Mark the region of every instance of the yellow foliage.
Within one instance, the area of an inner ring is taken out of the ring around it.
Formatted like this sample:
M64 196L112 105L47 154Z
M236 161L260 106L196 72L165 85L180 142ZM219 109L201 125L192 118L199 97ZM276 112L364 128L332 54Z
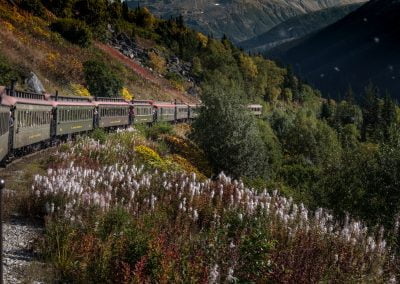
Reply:
M91 95L88 89L87 89L83 86L79 84L71 84L71 89L74 95L78 96L89 97Z
M272 87L268 90L269 99L273 102L276 101L281 94L282 90L279 88L274 86Z
M133 98L134 97L125 86L122 90L122 97L127 101L131 101Z
M155 166L159 165L163 165L164 163L163 159L161 158L159 154L152 149L148 147L143 145L139 145L134 148L135 151L143 160L151 165Z
M202 173L206 176L210 176L212 172L211 167L204 154L196 145L189 140L176 136L166 135L164 138L165 141L169 146L172 152L181 156L187 160L196 168Z
M152 13L145 7L143 8L141 8L138 14L138 20L141 26L145 28L152 29L154 26L156 22L156 19Z
M51 52L47 53L47 57L46 55L48 61L51 62L52 62L56 61L59 57L60 56L58 52Z
M251 57L246 55L240 54L240 66L244 73L246 77L251 78L255 78L258 74L258 68Z
M149 54L148 54L151 67L158 72L162 74L166 72L166 61L165 59L154 52L149 52Z
M50 37L50 33L49 32L44 30L41 27L35 26L34 25L33 29L36 34L37 32L37 34L45 37L48 38Z
M8 22L4 22L4 26L7 30L11 31L11 32L15 30L15 28L12 24Z
M208 37L205 35L199 32L196 35L197 40L201 42L202 46L202 47L206 47L208 43Z
M180 168L188 173L194 173L201 179L206 179L206 177L193 165L186 159L179 155L175 154L174 153L171 157L172 161L176 163Z
M174 80L170 80L171 85L176 89L182 92L186 91L185 90L185 88L182 83Z

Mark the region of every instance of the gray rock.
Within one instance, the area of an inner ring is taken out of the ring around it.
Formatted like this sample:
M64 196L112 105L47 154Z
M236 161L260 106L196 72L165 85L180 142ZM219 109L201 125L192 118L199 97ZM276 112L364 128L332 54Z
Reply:
M28 79L27 78L26 83L27 85L29 90L34 92L37 93L41 93L45 92L45 89L42 83L35 73L34 72L30 72Z

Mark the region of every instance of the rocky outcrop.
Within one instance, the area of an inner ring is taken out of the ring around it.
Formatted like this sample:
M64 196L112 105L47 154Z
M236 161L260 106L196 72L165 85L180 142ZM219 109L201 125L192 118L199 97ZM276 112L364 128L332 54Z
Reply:
M145 49L138 45L136 41L131 39L125 34L119 34L114 36L110 43L112 47L118 50L127 57L133 60L137 63L144 67L147 67L150 71L154 72L148 65L149 56L148 55L151 51L162 57L166 59L166 74L170 74L168 75L174 74L173 77L178 77L181 81L192 82L195 86L197 82L196 77L192 75L192 63L184 61L175 55L169 56L163 53L159 49L153 48ZM189 93L194 96L198 95L198 88L194 86Z
M27 79L26 80L26 84L28 88L28 90L37 93L44 93L45 91L45 89L42 83L38 77L34 72L30 72L30 73Z

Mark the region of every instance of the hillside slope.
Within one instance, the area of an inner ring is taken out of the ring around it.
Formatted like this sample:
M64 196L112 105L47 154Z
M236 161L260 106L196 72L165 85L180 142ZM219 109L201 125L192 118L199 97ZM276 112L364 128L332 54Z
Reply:
M399 21L400 5L399 1L375 0L368 3L343 19L305 40L301 41L279 56L281 60L294 66L300 74L322 90L334 96L348 88L349 84L359 92L371 81L383 90L388 90L394 97L399 98L400 89L399 80L400 57L398 51L400 36Z
M141 6L147 6L154 14L167 18L180 14L184 15L186 21L189 26L198 30L206 34L211 34L217 37L222 37L225 33L232 41L237 42L244 41L268 31L273 27L294 16L332 7L356 3L362 3L366 0L298 0L291 1L285 0L230 0L220 1L214 0L210 1L200 0L173 0L169 1L147 0L130 0L131 7L135 7L140 3Z
M289 19L274 27L265 33L240 43L238 45L247 50L253 52L263 52L280 45L280 44L298 39L321 29L336 22L353 11L361 6L361 4L357 3L343 6L329 8L314 12L299 15Z
M8 3L4 0L0 0L0 66L11 66L23 77L32 71L38 75L48 92L53 92L57 90L65 94L74 94L74 86L85 86L83 63L88 60L101 60L107 62L111 69L121 77L125 86L136 98L143 99L172 100L176 99L188 102L198 102L196 98L176 89L166 80L162 80L157 73L151 72L141 64L133 59L123 56L124 60L117 60L110 50L101 49L97 45L93 45L88 48L82 48L65 40L58 34L50 31L49 24L57 18L48 12L48 20L33 15ZM131 66L136 64L146 71L146 75Z

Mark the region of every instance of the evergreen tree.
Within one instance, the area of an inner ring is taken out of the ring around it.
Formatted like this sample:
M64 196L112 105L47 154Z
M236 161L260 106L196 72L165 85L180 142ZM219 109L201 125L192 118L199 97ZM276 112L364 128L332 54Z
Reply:
M196 120L193 125L193 130L192 137L205 152L213 165L215 172L224 171L237 178L242 177L265 177L267 174L268 157L266 155L265 145L260 137L258 128L254 118L251 115L240 100L235 87L225 88L215 84L204 88L204 93L202 98L204 105L200 112L200 116Z
M381 129L379 129L381 121L381 110L379 96L379 89L375 87L371 82L365 89L365 101L363 107L363 115L362 136L362 140L365 141L370 140L376 142L381 138Z
M330 100L326 101L325 100L322 104L320 118L326 120L327 122L331 118L333 114L333 110L331 104L330 105Z
M392 131L395 129L392 127L396 122L396 107L394 102L389 95L390 94L386 94L384 98L384 101L382 109L382 125L384 137L385 141L389 141L391 137L389 136L393 135Z
M128 3L126 0L122 2L122 15L125 20L129 21L130 19L129 14L129 10Z
M355 97L354 92L351 86L350 84L345 94L345 99L348 103L353 104L355 103Z

